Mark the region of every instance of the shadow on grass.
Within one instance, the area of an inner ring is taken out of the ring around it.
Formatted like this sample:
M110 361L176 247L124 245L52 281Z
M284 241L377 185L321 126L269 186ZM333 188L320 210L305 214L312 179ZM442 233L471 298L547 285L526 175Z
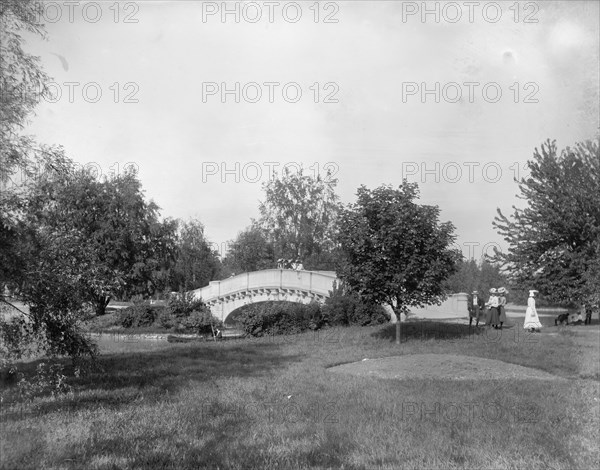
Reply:
M261 404L259 395L250 395L238 402L231 402L219 395L227 390L220 389L214 381L225 378L264 378L300 359L272 344L178 345L158 351L121 355L101 356L99 360L105 371L80 379L77 385L78 396L38 405L38 415L58 412L63 419L72 416L75 423L81 420L79 411L102 410L101 419L92 425L90 441L84 445L65 447L52 457L51 464L59 462L66 468L87 468L102 462L107 468L273 468L332 467L357 468L348 465L347 458L357 446L347 431L323 424L326 417L300 416L298 421L276 402L272 416L253 406L242 406L248 398L253 405ZM278 435L287 433L293 437L277 452L267 448L265 442L278 442ZM315 426L320 427L322 435L315 438ZM143 398L138 409L136 402L141 394ZM184 394L176 396L180 389Z
M484 326L479 328L469 327L470 325L428 320L406 322L401 324L401 341L406 354L412 351L427 352L430 346L431 351L440 354L450 354L465 355L493 359L537 369L565 378L598 380L600 373L597 366L599 354L597 326L554 326L552 317L540 317L543 327L541 332L530 332L523 329L523 323L513 319L508 328L498 330ZM387 325L372 334L373 338L391 343L395 342L396 329L394 325ZM438 341L436 345L427 344L427 348L419 350L419 342L426 343L431 340Z
M71 448L63 452L59 459L63 462L71 462L72 468L78 468L82 464L89 464L91 456L102 456L107 466L126 463L127 468L169 469L226 468L340 468L357 469L366 467L352 465L347 458L358 445L352 439L348 431L329 426L323 428L321 437L315 439L313 430L295 433L288 428L289 436L285 451L274 452L262 443L247 438L247 433L256 425L252 418L242 413L235 416L226 415L216 423L207 423L201 420L191 427L189 417L185 417L179 432L185 434L185 438L176 438L166 430L153 435L150 439L146 431L126 438L114 437L95 439L92 448ZM307 438L311 444L306 444Z
M433 340L456 340L471 337L484 335L488 335L501 330L495 330L491 328L484 326L475 327L475 325L460 324L446 321L424 320L413 320L401 324L401 329L400 338L402 342ZM396 325L389 325L372 334L374 338L386 340L392 342L396 340ZM514 328L514 324L509 324L501 331L507 331Z
M21 419L30 416L41 416L58 410L73 412L101 407L117 410L136 401L142 396L146 400L161 401L193 382L210 384L221 378L237 377L242 378L259 377L281 368L291 362L300 361L300 357L285 354L274 344L259 344L249 345L233 344L222 347L222 343L208 344L179 344L153 351L136 352L129 354L108 354L99 356L97 360L97 370L78 378L72 378L69 382L73 387L75 394L66 394L55 400L43 400L27 413L8 413L4 415L4 420ZM29 377L33 377L38 363L49 361L41 360L25 364L20 369ZM72 377L73 371L69 359L58 360L65 365L65 373Z

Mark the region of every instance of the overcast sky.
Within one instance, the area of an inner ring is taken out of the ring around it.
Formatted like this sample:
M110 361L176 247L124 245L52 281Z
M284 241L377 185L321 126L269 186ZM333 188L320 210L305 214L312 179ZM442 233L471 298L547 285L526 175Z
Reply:
M224 3L191 1L99 2L91 5L45 2L49 41L29 40L27 49L40 56L44 67L56 83L54 102L41 101L29 130L45 143L63 145L68 155L81 164L96 165L105 175L133 161L148 196L162 208L162 216L201 219L212 242L221 243L231 239L257 216L262 183L269 178L269 169L280 169L286 164L302 164L309 175L333 169L343 203L353 201L357 186L400 185L403 176L420 184L422 203L440 205L443 220L454 222L464 255L469 255L469 244L478 243L472 254L479 258L484 244L503 243L491 226L497 206L508 212L517 201L514 178L544 139L556 139L560 148L599 134L599 3L591 2L482 2L471 7L463 2L428 2L429 14L423 16L422 2L364 1L340 2L228 2L225 6L233 12L222 17Z

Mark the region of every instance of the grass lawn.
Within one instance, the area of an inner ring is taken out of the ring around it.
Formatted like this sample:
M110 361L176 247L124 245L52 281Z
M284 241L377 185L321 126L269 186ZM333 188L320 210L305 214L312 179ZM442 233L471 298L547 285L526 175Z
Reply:
M116 468L348 468L413 468L576 469L599 468L600 406L600 329L597 321L589 327L547 327L540 334L528 335L518 326L500 331L482 329L470 335L468 326L436 322L403 323L402 345L395 346L393 324L370 328L338 328L283 337L179 344L151 341L114 341L105 337L100 341L102 370L70 381L74 392L56 397L41 396L28 403L20 402L14 385L4 384L0 428L0 467L9 468L111 469ZM426 353L493 358L555 374L557 380L456 380L431 378L381 379L328 372L330 366L368 359ZM21 365L33 371L36 362Z

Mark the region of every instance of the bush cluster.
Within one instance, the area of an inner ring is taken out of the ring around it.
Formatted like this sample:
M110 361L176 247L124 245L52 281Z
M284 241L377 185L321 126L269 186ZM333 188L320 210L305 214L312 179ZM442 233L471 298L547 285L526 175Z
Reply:
M320 328L323 324L323 317L321 313L321 309L318 303L313 303L306 305L287 302L265 302L263 303L248 305L243 313L240 317L240 322L242 327L246 333L255 336L286 334L292 334L301 332L310 329L315 329Z
M336 286L322 307L317 302L306 305L279 301L275 302L265 302L244 307L238 318L241 325L246 333L255 336L299 333L308 329L318 329L322 327L340 325L345 326L356 325L363 326L379 324L389 322L390 317L382 307L376 304L361 301L357 295L345 292Z
M192 312L197 311L199 312L208 310L206 306L202 300L196 298L192 292L185 292L180 294L172 295L169 300L169 307L172 314L177 317L186 317Z
M0 318L0 369L17 359L37 357L41 355L52 356L59 356L69 354L72 358L93 357L97 354L97 347L84 333L79 326L71 318L61 323L57 322L48 322L44 323L32 320L23 316L16 316L6 320Z
M222 328L223 326L222 322L214 317L208 309L204 311L193 311L183 319L183 327L188 331L192 331L198 334L211 334L217 328Z
M333 290L322 306L315 302L307 305L282 301L253 304L242 307L236 316L239 320L240 326L246 333L254 336L295 334L306 330L339 325L346 326L355 325L364 326L385 323L391 319L381 306L363 301L356 295L346 291L335 285ZM213 316L202 300L195 299L190 292L172 296L167 306L139 303L120 312L117 317L117 323L124 328L141 328L155 326L168 330L200 334L212 334L214 329L223 327L222 322Z
M137 304L127 308L120 312L119 319L120 324L125 328L133 328L144 327L153 325L160 316L169 313L169 307L160 306L156 306L148 304Z
M347 326L354 325L363 326L374 325L389 322L390 318L382 306L372 303L363 302L357 295L348 293L333 295L326 299L325 303L322 309L323 315L329 324Z
M170 298L168 306L155 305L144 303L139 303L122 311L118 317L118 324L124 328L135 328L157 326L166 329L174 329L178 331L201 334L212 334L213 328L222 328L222 322L214 317L202 300L196 299L189 292L179 295L175 295Z

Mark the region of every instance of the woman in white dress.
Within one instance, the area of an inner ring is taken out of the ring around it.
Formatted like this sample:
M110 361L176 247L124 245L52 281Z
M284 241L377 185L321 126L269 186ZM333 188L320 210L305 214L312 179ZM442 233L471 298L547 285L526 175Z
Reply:
M499 313L498 309L499 303L499 298L497 295L497 289L491 287L490 292L490 296L488 302L485 304L488 308L488 315L486 321L486 326L491 326L497 329L499 321Z
M527 309L525 314L524 329L529 330L532 332L541 330L542 326L539 320L535 305L535 293L539 292L535 290L530 290L529 293L528 304Z

